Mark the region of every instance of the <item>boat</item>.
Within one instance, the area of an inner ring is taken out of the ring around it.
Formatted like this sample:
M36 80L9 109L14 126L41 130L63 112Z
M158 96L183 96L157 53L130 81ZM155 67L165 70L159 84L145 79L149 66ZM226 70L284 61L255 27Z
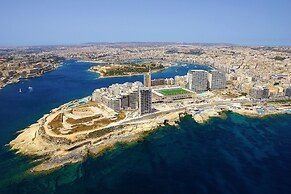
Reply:
M22 91L21 87L19 90L19 93L23 92Z

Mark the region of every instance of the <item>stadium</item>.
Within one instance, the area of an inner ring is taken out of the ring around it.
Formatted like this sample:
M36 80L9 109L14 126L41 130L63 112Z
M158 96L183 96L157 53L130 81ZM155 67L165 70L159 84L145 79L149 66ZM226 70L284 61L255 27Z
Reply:
M192 98L195 96L195 93L194 93L190 90L184 88L178 87L173 87L169 88L165 88L153 89L152 94L153 92L153 103L156 102L170 102L175 100L179 100L183 99Z
M181 95L190 93L190 91L185 90L187 89L179 88L172 88L168 89L162 89L158 91L160 93L165 96L170 96Z

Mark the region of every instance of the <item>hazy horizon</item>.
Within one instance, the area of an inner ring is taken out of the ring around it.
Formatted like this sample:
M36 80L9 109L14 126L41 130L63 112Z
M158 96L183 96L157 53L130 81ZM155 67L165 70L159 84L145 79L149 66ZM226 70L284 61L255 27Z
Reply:
M62 46L66 47L88 45L92 45L111 44L132 44L136 43L145 44L155 44L153 43L162 44L179 44L188 45L186 44L193 45L225 45L242 47L246 46L247 47L291 47L291 43L290 45L270 45L246 44L228 43L224 43L216 42L218 43L204 42L179 42L156 42L158 41L153 42L149 41L145 42L141 41L134 41L130 42L88 42L84 43L58 44L47 44L37 45L39 44L32 45L34 44L28 45L0 45L0 49L7 49L22 48L29 47L27 48L34 47L62 47Z
M199 1L184 0L178 1L172 0L150 1L128 0L121 1L113 0L96 2L92 0L83 1L73 0L56 1L58 0L45 1L29 0L17 2L13 0L0 3L0 20L1 24L0 39L0 47L46 46L67 45L75 45L104 42L111 43L138 42L160 42L214 44L232 44L246 46L291 46L291 26L289 25L291 16L291 2L287 0L271 1L254 0L239 1L223 0L218 2L214 0Z

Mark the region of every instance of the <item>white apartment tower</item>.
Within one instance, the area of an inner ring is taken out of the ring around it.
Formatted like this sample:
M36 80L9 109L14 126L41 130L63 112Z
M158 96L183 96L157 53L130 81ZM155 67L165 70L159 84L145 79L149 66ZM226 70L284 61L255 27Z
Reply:
M210 70L208 74L208 86L210 90L223 89L226 87L226 79L225 74L217 70L213 70L215 69L211 70Z
M189 89L195 92L200 92L207 91L207 87L208 73L206 70L189 70L187 74L187 78L188 86Z

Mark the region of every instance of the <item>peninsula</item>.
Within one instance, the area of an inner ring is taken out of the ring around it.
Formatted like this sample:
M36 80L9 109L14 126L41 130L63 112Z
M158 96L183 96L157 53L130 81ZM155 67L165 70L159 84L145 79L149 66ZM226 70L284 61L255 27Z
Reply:
M137 63L131 64L133 63L113 64L101 64L90 68L89 71L94 72L100 74L99 78L106 77L111 77L126 76L141 75L146 72L147 72L149 68L153 72L162 70L167 68L171 66L171 64L164 64L156 62L150 62L146 63Z
M163 86L148 88L143 86L142 82L135 82L133 83L115 84L107 88L96 89L91 96L70 102L52 110L49 114L45 115L36 123L21 131L17 138L10 142L10 147L18 153L31 156L37 156L36 166L31 169L32 172L46 171L61 167L67 164L72 163L80 162L86 158L89 154L97 156L105 150L112 147L117 143L136 141L141 138L147 133L161 126L168 125L175 125L183 115L192 115L196 122L201 123L207 122L210 117L225 117L224 111L232 111L241 114L251 116L264 116L272 114L284 113L290 114L291 105L289 101L267 102L254 101L245 97L229 98L221 91L209 91L205 93L198 93L175 86ZM118 94L114 96L114 91L126 91Z
M120 142L129 142L137 140L150 131L164 125L175 125L183 115L191 115L197 123L207 122L210 117L224 117L224 111L230 111L249 116L264 116L274 114L290 114L291 106L290 99L291 95L290 74L291 49L287 47L246 47L230 45L159 44L147 45L134 43L122 45L108 43L107 46L90 45L82 47L67 47L51 52L59 57L84 61L102 61L107 64L93 66L90 71L100 73L101 77L122 76L128 76L144 74L144 82L140 82L117 84L102 88L96 88L90 96L64 104L45 115L34 124L21 131L19 135L9 143L10 147L18 153L30 156L37 156L36 165L30 170L34 172L51 170L72 163L80 162L90 154L96 155ZM177 75L171 78L151 79L151 72L162 70L178 62L183 62L182 66L190 63L208 65L209 68L188 69L185 75ZM138 63L128 64L124 62L134 60L159 61L163 62Z

